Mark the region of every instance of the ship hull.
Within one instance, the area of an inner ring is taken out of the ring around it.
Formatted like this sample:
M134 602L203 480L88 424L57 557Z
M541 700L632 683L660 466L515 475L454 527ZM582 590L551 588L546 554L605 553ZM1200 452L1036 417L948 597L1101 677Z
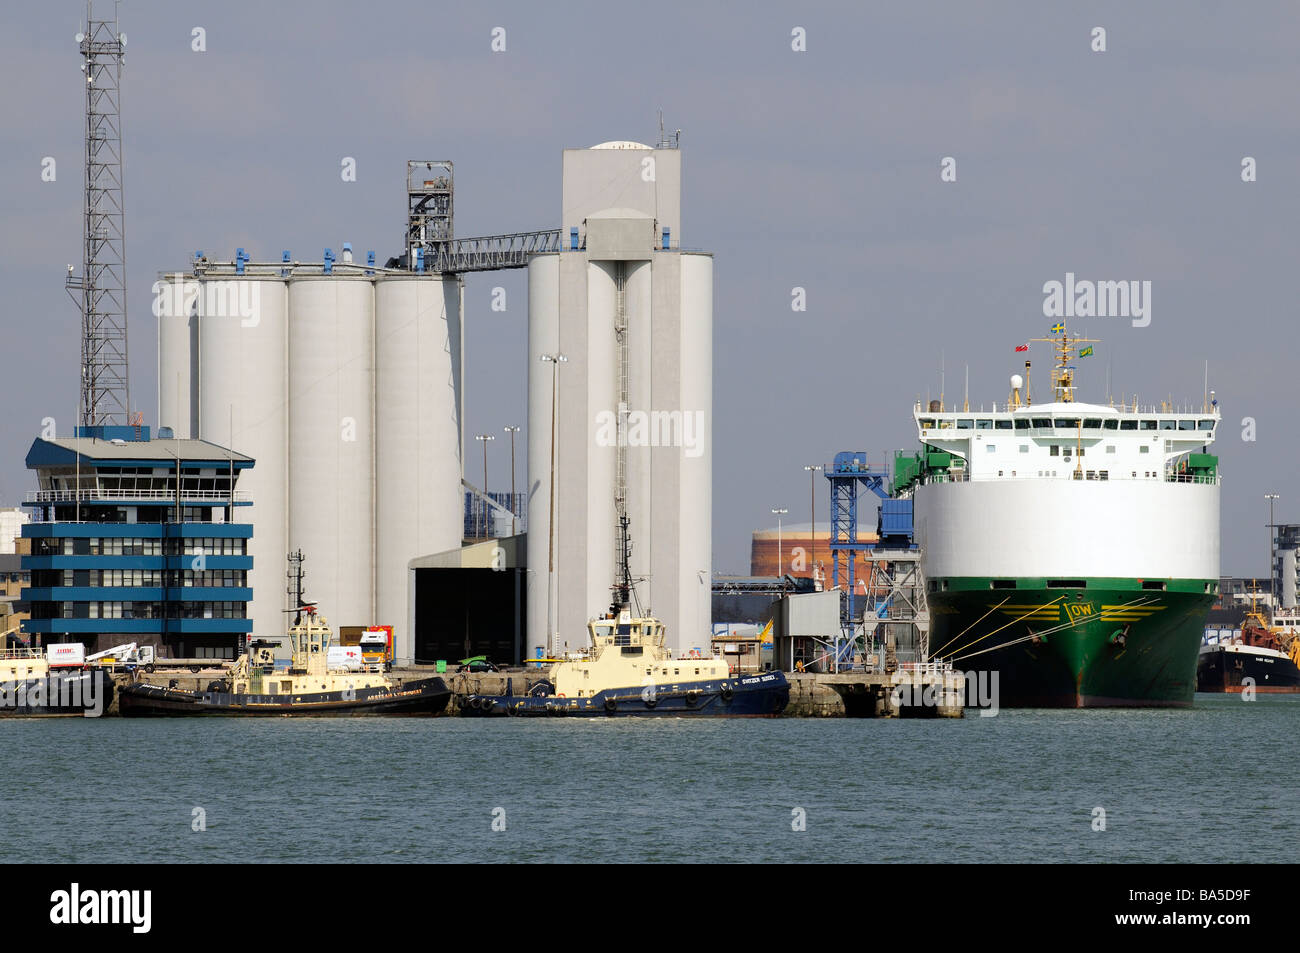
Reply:
M125 716L197 716L201 715L270 717L307 716L435 715L444 712L452 694L443 680L437 677L405 683L394 688L372 688L292 695L244 694L193 691L138 684L121 689L119 693L119 712Z
M651 688L636 686L604 690L589 697L573 698L550 695L468 695L460 701L459 714L468 717L777 717L783 712L789 701L790 685L783 673L772 672L751 676L675 684Z
M1300 693L1300 668L1287 656L1279 652L1221 645L1209 645L1201 649L1197 670L1197 691L1209 693L1238 693L1248 684L1254 692L1282 694Z
M1174 580L1162 582L1163 590L1143 588L1144 580L1086 579L1077 587L1049 587L1044 579L1017 579L1015 590L994 588L1008 580L967 578L935 580L929 596L932 653L969 673L996 672L999 707L1091 708L1096 707L1190 707L1196 689L1197 661L1206 615L1214 597L1209 580Z
M45 717L97 717L107 713L114 695L114 685L110 675L101 669L90 669L85 671L53 672L44 677L0 682L0 716Z

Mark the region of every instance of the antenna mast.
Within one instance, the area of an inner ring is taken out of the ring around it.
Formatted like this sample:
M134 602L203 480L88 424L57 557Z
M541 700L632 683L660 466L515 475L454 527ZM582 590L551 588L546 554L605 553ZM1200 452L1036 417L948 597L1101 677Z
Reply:
M287 555L290 566L287 576L291 584L287 590L288 594L294 597L295 614L294 625L300 625L304 606L303 593L303 584L304 572L302 568L304 557L300 549Z
M69 274L64 285L82 313L79 415L81 426L132 424L129 403L122 146L120 112L120 82L126 36L118 30L116 3L112 20L94 18L91 0L87 0L86 31L76 35L83 61L86 107L82 274Z
M1075 401L1075 385L1074 381L1075 367L1069 362L1074 358L1073 349L1080 343L1098 343L1097 339L1072 336L1062 327L1061 331L1051 338L1038 338L1031 341L1051 343L1056 351L1056 362L1052 370L1052 385L1055 402L1068 403ZM1085 350L1091 353L1091 348Z
M630 571L630 544L628 532L629 518L625 511L619 514L619 528L620 542L618 576L615 588L616 602L618 609L625 609L630 607L632 581Z

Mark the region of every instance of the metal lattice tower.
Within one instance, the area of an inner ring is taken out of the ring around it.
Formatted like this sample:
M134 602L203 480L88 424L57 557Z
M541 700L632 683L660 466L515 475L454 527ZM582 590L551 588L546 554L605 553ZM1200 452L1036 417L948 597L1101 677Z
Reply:
M83 61L86 102L83 253L82 274L69 274L65 285L82 313L79 421L81 426L131 425L128 377L128 364L122 146L120 112L120 79L126 37L118 31L116 4L112 20L94 18L91 1L87 2L86 32L76 35Z
M409 269L415 270L418 254L429 260L426 269L452 239L454 234L454 164L446 160L407 160L407 175L408 220L405 247Z

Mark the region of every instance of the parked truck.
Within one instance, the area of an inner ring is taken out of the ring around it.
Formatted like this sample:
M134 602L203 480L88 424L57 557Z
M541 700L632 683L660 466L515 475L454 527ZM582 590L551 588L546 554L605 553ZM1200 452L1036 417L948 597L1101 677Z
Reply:
M46 658L50 668L77 668L84 667L86 660L84 644L78 642L71 642L67 643L55 643L46 645Z
M85 657L85 663L107 669L113 672L129 671L142 666L146 672L153 672L156 659L154 646L140 646L135 642L120 645Z

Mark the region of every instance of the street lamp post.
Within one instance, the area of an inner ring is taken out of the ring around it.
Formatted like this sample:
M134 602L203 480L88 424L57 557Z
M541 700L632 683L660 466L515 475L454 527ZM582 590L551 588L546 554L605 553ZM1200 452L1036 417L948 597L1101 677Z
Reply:
M815 525L815 496L816 474L824 469L822 465L808 465L803 468L810 473L810 488L811 492L810 509L810 545L811 549L810 558L813 570L813 576L816 577L816 567L815 552L816 548Z
M510 434L511 448L511 485L510 508L512 516L511 536L516 535L516 520L517 516L516 503L515 460L515 434L520 430L520 426L507 426L502 429Z
M488 493L487 444L495 439L495 435L485 434L479 434L475 439L481 442L483 447L483 465L484 477L482 494L483 498L483 526L480 538L486 538L490 535L489 524L488 502L489 498Z
M772 508L771 513L778 516L778 556L777 575L779 578L782 574L782 565L783 561L782 548L781 517L789 512L787 508Z
M567 362L567 357L563 354L541 354L539 360L545 363L551 363L553 370L553 387L550 460L548 534L548 584L547 607L547 656L553 658L554 638L554 553L555 477L556 444L557 440L556 428L558 396L558 370L561 363Z
M1275 493L1265 494L1265 499L1269 502L1270 514L1269 528L1270 532L1269 555L1269 567L1270 591L1273 609L1276 610L1278 603L1278 596L1275 584L1276 556L1276 545L1274 515L1274 502L1281 497Z

